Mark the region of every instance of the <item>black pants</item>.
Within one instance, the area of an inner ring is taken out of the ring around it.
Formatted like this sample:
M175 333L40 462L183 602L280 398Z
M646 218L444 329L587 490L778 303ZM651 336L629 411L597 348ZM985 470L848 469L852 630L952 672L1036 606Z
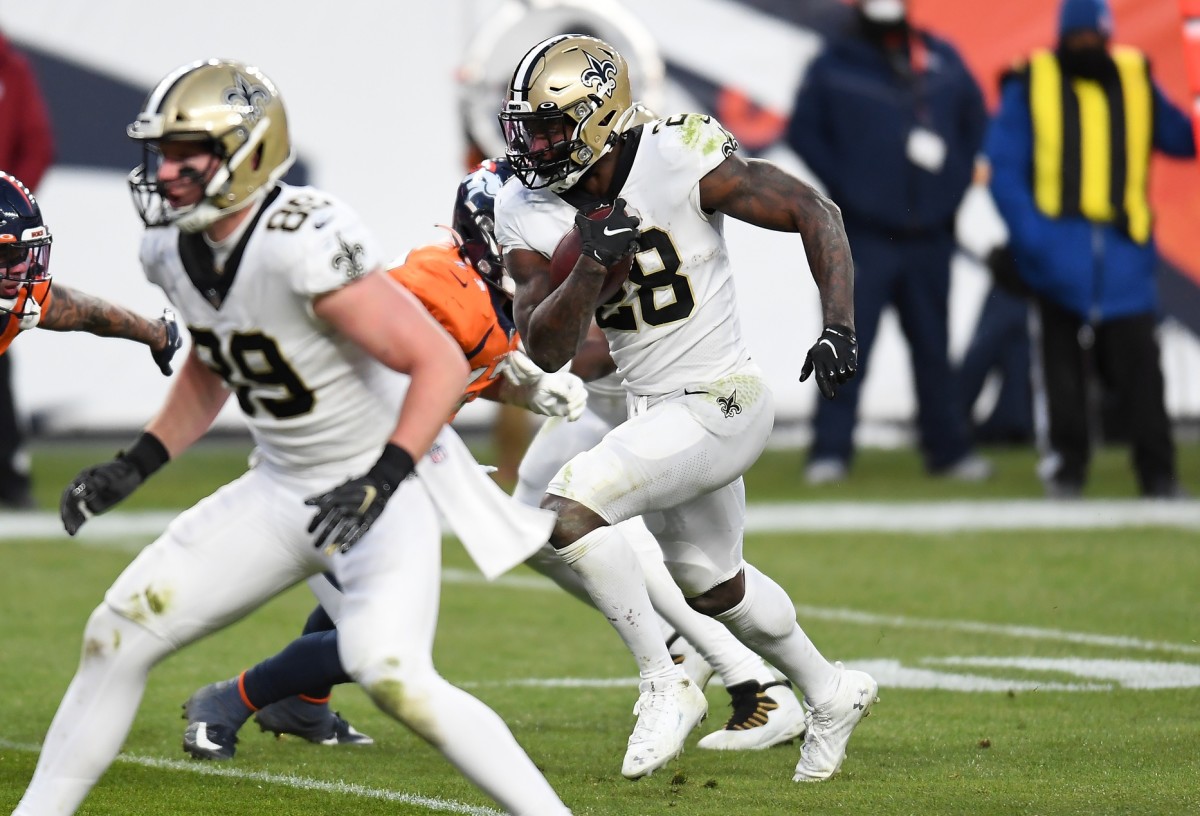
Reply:
M950 265L956 245L951 228L917 237L901 237L868 228L849 219L845 224L855 263L855 326L859 347L858 376L838 388L835 400L817 399L813 441L808 454L809 462L830 459L849 464L854 451L853 439L861 387L869 372L870 360L882 313L889 305L895 308L902 331L908 343L916 395L919 444L927 470L935 473L954 466L971 452L970 432L958 389L957 373L948 360Z
M960 385L965 410L971 420L972 409L984 388L989 375L998 373L1000 381L999 393L991 413L975 427L975 442L989 444L1028 444L1033 437L1032 387L1030 382L1031 358L1028 323L1029 306L1027 298L1012 293L999 286L992 285L959 369Z
M30 489L30 481L28 473L23 468L18 466L18 455L22 446L23 436L16 414L11 374L11 362L9 353L0 354L0 504L20 503L28 494Z
M1176 481L1175 450L1164 399L1164 384L1154 315L1147 313L1106 320L1093 327L1094 339L1089 343L1082 318L1044 300L1038 304L1034 338L1041 368L1035 387L1039 390L1038 435L1044 458L1042 477L1062 484L1082 486L1086 481L1093 436L1099 429L1099 389L1106 388L1112 394L1132 448L1132 463L1143 495L1159 495L1172 489Z

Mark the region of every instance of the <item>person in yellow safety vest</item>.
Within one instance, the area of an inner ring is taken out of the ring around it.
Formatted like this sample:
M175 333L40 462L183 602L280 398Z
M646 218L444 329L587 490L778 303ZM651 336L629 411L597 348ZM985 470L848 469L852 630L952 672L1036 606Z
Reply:
M1019 273L1036 295L1033 325L1035 404L1039 404L1038 441L1044 456L1038 470L1050 497L1076 497L1083 491L1090 454L1090 378L1095 374L1117 397L1129 431L1140 492L1149 497L1181 496L1156 335L1156 251L1153 235L1153 214L1148 195L1151 154L1156 150L1174 157L1195 156L1193 130L1186 114L1166 98L1153 79L1147 57L1135 48L1112 44L1112 16L1106 0L1064 0L1060 9L1058 47L1036 50L1005 77L999 106L984 146L992 167L991 191L1007 226Z

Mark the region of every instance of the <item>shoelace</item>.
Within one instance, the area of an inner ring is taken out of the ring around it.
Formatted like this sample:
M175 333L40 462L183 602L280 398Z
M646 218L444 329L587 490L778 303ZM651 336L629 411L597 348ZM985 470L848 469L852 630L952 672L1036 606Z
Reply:
M642 694L639 700L639 710L637 723L629 741L634 742L645 742L648 738L648 734L653 734L657 729L658 719L665 715L667 696L664 691L650 691Z

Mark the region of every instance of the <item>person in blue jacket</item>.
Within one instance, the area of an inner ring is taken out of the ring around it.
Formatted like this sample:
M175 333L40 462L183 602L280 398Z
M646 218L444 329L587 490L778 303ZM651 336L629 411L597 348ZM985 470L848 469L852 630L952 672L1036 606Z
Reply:
M1196 155L1190 119L1167 99L1154 81L1146 56L1135 48L1111 44L1112 18L1106 0L1064 0L1060 8L1058 46L1037 50L1014 69L1003 84L1001 103L987 135L986 152L992 165L991 193L1007 225L1019 273L1036 295L1034 330L1037 433L1042 456L1038 472L1050 497L1080 496L1086 481L1093 428L1098 427L1097 386L1102 382L1119 400L1133 450L1133 464L1141 494L1150 497L1180 496L1157 337L1156 249L1153 234L1153 214L1148 195L1151 155L1155 150L1177 158Z
M855 0L849 35L834 39L808 69L797 96L785 139L840 206L856 267L855 298L859 377L840 388L837 398L818 404L806 474L809 483L837 482L846 476L853 456L853 437L861 385L884 307L894 306L910 349L917 396L919 441L927 471L968 481L988 478L991 465L972 452L969 428L948 351L948 319L951 261L956 249L955 220L960 203L972 180L988 119L981 92L953 45L909 23L906 0Z

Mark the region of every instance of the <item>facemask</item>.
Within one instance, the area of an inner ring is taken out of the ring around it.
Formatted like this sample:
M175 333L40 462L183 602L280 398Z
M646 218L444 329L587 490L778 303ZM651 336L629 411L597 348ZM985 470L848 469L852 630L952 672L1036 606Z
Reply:
M864 17L871 21L879 23L896 23L904 20L906 10L904 0L861 0L861 11Z

